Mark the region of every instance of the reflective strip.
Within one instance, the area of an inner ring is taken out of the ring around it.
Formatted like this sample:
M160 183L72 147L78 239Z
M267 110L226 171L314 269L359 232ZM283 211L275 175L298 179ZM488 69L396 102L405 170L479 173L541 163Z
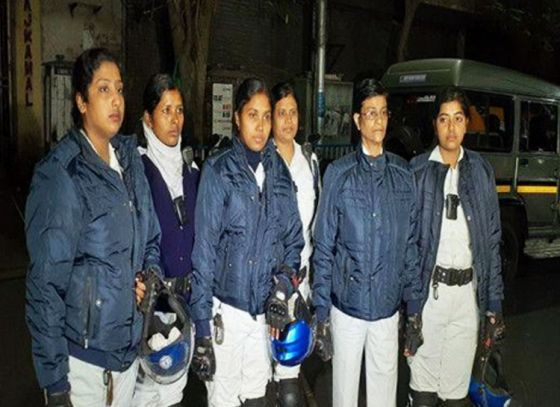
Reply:
M525 185L523 186L518 186L517 188L517 192L527 194L556 194L557 192L557 186L533 186Z
M529 185L517 186L517 192L525 194L557 194L557 186L547 186L537 185L533 186ZM511 192L511 185L497 185L495 190L499 193L507 193Z

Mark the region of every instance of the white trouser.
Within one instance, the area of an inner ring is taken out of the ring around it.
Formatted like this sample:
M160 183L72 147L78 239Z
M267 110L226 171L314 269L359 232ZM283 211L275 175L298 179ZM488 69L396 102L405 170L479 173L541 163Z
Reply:
M358 403L359 384L362 358L365 347L367 398L367 407L396 407L396 394L398 370L398 326L399 316L398 312L388 318L375 321L368 321L352 317L344 313L333 306L331 310L331 324L333 344L333 406L340 407L356 407Z
M408 359L411 370L411 377L410 386L414 391L437 392L441 400L466 398L470 381L477 342L478 318L475 292L472 282L463 286L450 286L440 283L437 290L438 300L434 299L433 288L430 284L429 297L422 313L424 343L418 350L415 356Z
M105 369L91 364L70 356L69 359L69 369L68 378L71 388L70 395L71 401L74 406L87 407L105 407L107 404L107 387L104 383L103 373ZM138 369L138 361L136 360L125 372L112 372L113 386L113 398L112 407L131 407L133 395Z
M143 372L142 366L140 367L135 387L132 406L137 407L167 407L181 402L183 398L183 391L186 386L188 377L187 372L178 380L169 384L161 384L156 382Z
M276 363L274 367L274 381L298 378L300 370L300 365L290 367L286 366L280 365ZM299 291L304 299L308 298L310 294L310 290L309 279L307 275L306 277L301 283L299 287ZM295 305L295 301L298 295L293 295L290 300L290 309L292 310Z
M220 346L214 342L214 349L216 361L216 372L212 381L206 383L208 394L208 402L210 407L236 407L247 399L259 398L265 395L266 387L271 375L268 326L265 321L265 314L260 314L255 319L248 313L223 303L214 298L213 314L221 312L224 328L224 341Z

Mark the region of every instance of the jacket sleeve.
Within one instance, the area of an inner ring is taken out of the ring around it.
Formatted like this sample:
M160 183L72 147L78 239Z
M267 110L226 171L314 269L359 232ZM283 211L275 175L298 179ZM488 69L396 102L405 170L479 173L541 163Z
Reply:
M149 190L149 186L147 185L148 190L147 195L147 203L149 220L146 247L144 257L144 261L143 270L152 269L156 269L163 277L163 272L161 268L160 255L161 231L159 221L154 206L151 194Z
M334 261L335 248L338 225L338 213L336 205L340 179L336 175L332 165L327 168L324 178L324 182L315 223L314 234L315 251L313 257L314 272L313 291L313 303L317 310L317 314L318 318L321 322L328 318L331 305L332 277L332 272Z
M26 206L25 217L26 239L30 262L26 283L26 321L32 337L32 352L35 369L40 387L44 388L67 381L68 365L68 353L67 342L63 334L65 326L65 304L64 300L72 272L82 220L82 208L74 184L65 169L54 163L46 162L37 168L33 178Z
M147 213L148 224L147 226L145 247L142 262L142 270L156 269L163 278L163 272L161 268L161 254L160 250L161 236L161 230L157 214L153 202L151 190L150 186L145 174L144 164L139 152L140 147L132 149L132 155L131 160L136 161L136 165L131 167L136 168L137 173L132 175L135 177L141 177L141 183L142 189L138 188L135 192L137 194L143 194L143 196L137 196L139 202L142 202L145 207L144 209Z
M217 247L221 232L222 215L224 210L225 194L222 181L212 165L209 161L203 168L198 193L195 211L195 241L192 255L193 267L193 274L191 303L194 320L198 321L209 320L212 315L212 301Z
M501 240L501 221L498 196L496 190L494 173L489 164L485 163L487 175L488 179L486 183L487 187L486 195L488 234L489 237L488 248L490 254L489 273L488 296L488 311L497 312L502 312L503 289L503 285L501 265L500 246Z
M303 230L298 208L297 203L297 198L295 190L292 190L292 192L285 200L286 208L286 227L283 236L284 256L280 263L287 265L295 271L299 270L301 259L300 255L304 245ZM281 268L278 268L275 272L279 273Z
M421 305L422 291L421 275L418 242L419 237L418 232L418 192L414 181L412 182L413 194L412 204L410 209L409 228L409 232L405 254L405 267L404 274L405 278L403 295L403 299L407 306L407 314L412 315L420 312Z

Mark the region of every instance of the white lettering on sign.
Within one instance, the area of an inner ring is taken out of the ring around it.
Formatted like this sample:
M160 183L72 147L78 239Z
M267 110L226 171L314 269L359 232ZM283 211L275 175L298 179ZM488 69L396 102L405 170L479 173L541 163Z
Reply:
M401 75L399 78L399 83L414 83L425 82L426 80L427 74L410 74L406 75Z

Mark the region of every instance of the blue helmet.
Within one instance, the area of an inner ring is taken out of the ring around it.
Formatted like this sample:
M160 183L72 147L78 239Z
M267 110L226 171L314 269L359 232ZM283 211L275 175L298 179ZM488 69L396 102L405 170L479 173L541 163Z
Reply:
M305 301L302 297L298 290L295 295L297 295L295 301L293 321L288 324L281 333L279 339L271 338L271 353L274 360L281 365L286 366L295 366L300 364L312 353L314 346L314 332L311 313Z
M188 341L180 338L173 343L165 347L160 350L149 353L141 359L141 364L144 372L158 383L171 383L177 380L184 375L187 370L189 364L191 348L189 349Z
M142 340L140 348L140 364L144 373L158 383L167 384L177 381L187 372L193 355L194 333L194 326L183 301L158 277L152 287L147 283L147 296L152 297L147 300L148 304L144 310L144 320ZM158 334L162 334L161 339L168 338L163 347L154 348L153 342L149 340Z
M475 407L509 407L520 406L520 404L514 401L504 378L503 374L501 353L496 349L488 348L483 345L479 345L480 348L476 358L473 373L469 387L469 396Z

